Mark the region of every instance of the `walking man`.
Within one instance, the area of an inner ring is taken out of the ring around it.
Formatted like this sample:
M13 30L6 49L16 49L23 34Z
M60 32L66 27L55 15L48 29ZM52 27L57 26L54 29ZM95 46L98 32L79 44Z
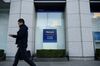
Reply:
M27 46L28 38L28 28L25 24L24 19L22 19L22 18L18 20L19 30L17 33L17 35L10 34L9 36L15 38L16 38L16 44L18 48L17 52L15 56L15 60L14 61L13 66L17 66L18 63L20 59L22 59L27 62L30 66L36 66L36 64L30 59L26 53L28 53L26 51L28 44Z

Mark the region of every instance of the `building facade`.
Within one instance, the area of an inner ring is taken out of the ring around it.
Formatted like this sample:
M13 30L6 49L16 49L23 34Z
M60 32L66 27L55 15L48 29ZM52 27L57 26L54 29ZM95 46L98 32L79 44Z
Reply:
M15 54L17 50L17 48L15 44L15 39L12 38L7 35L12 34L16 34L19 28L18 27L17 21L20 17L21 18L25 19L25 23L28 27L29 28L28 33L29 31L28 45L28 49L34 54L36 53L38 49L64 49L66 50L66 54L68 53L70 59L89 59L94 60L95 46L93 38L93 25L95 26L99 24L97 23L93 24L93 19L92 17L94 14L91 15L90 2L89 0L2 0L0 3L4 5L0 5L0 31L1 29L0 35L1 39L0 37L0 49L4 49L7 56L8 57L13 57ZM53 36L47 35L47 34L52 33L53 33ZM96 31L95 28L94 31ZM4 7L1 7L2 6ZM99 32L99 29L98 30ZM46 36L45 35L46 33Z

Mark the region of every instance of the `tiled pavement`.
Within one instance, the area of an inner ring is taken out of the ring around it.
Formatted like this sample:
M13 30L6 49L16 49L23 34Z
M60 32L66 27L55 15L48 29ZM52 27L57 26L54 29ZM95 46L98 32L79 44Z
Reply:
M54 61L56 62L50 61L39 61L37 62L38 61L35 62L37 66L100 66L100 61L93 61L85 60L81 61L77 60L78 61ZM12 66L13 61L2 61L4 62L0 62L0 66ZM18 65L19 66L30 66L28 64L23 61L20 61Z

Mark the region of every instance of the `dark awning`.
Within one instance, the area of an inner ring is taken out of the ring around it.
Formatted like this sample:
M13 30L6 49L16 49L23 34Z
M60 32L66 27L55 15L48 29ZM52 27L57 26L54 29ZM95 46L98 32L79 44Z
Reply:
M65 3L35 3L35 7L36 11L41 12L46 12L47 10L47 12L51 11L55 12L60 11L64 11L65 7Z
M100 0L90 0L90 8L91 12L100 12Z
M90 3L90 6L91 12L100 12L100 3L92 3L94 2Z
M0 9L9 9L10 7L10 3L6 3L2 0L0 0Z

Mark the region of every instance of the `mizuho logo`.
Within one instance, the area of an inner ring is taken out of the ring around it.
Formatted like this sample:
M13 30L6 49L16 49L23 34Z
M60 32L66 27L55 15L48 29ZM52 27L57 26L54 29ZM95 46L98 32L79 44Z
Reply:
M46 33L54 33L54 31L46 31Z

